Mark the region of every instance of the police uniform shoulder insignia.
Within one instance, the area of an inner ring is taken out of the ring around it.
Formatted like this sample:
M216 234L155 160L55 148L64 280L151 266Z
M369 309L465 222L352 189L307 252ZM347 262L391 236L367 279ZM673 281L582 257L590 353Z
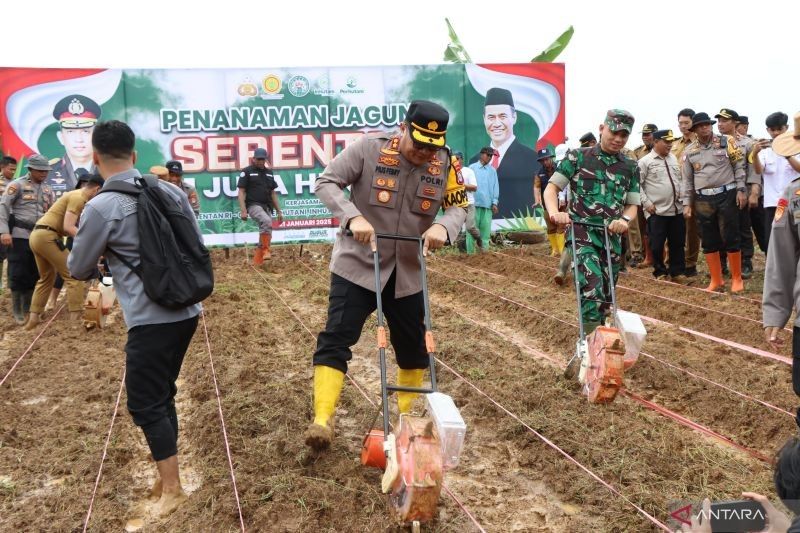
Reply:
M399 150L400 137L392 137L389 142L388 146L381 148L381 153L388 155L397 155L400 153Z
M17 185L13 183L9 185L7 189L7 194L9 195L13 195L17 193L18 189Z
M430 175L435 176L437 176L441 175L441 168L432 165L428 167L427 171Z

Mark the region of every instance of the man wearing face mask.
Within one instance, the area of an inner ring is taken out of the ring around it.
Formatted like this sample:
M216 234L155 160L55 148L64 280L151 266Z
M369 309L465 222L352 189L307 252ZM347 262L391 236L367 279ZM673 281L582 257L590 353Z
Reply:
M466 193L455 172L451 172L451 158L444 142L450 114L440 105L424 100L412 101L399 131L367 134L346 148L332 160L315 184L315 193L341 223L342 231L337 235L330 264L331 276L328 317L325 329L319 334L314 355L314 419L305 434L305 444L317 451L329 448L334 436L334 414L351 354L350 347L358 341L366 318L376 309L375 281L372 249L379 247L381 296L399 369L397 377L398 385L419 388L428 364L423 317L424 310L417 242L386 240L375 241L376 232L423 237L424 254L441 247L449 240L454 243L466 216ZM397 400L400 413L408 413L416 393L399 392ZM443 206L445 214L435 221L436 215ZM343 191L349 186L351 191L348 198ZM344 229L349 229L353 236L346 235Z

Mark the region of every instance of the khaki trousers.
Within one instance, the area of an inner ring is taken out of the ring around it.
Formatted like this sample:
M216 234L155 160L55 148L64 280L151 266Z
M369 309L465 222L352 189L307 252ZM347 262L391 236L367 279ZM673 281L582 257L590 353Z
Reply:
M65 247L62 251L58 243L63 243L62 237L56 232L45 229L35 229L31 234L29 240L40 276L35 288L29 312L38 314L43 312L56 278L56 273L60 274L66 284L68 308L70 312L82 311L84 301L84 290L83 283L71 277L66 265L69 252Z

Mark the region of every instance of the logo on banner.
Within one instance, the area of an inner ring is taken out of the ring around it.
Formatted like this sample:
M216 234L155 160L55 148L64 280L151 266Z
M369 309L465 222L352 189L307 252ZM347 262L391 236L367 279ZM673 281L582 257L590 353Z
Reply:
M310 91L310 81L305 77L300 75L291 77L288 83L288 89L291 94L296 97L303 97L307 95Z
M277 75L269 74L262 81L262 85L264 93L261 98L268 99L282 99L284 95L280 93L282 86L281 79Z
M258 88L256 84L249 78L245 78L243 82L238 86L237 91L240 96L249 97L254 97L258 95Z
M348 76L345 83L346 88L340 89L340 94L362 94L365 92L364 89L358 88L358 79L354 76Z
M330 82L328 76L322 76L315 81L315 86L313 90L313 94L319 96L331 96L335 94L334 92L330 87Z

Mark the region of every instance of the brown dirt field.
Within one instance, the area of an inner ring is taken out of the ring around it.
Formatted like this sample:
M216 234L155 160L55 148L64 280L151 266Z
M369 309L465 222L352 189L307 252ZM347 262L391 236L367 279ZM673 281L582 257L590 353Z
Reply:
M535 356L532 347L566 362L578 330L467 286L464 281L573 324L576 320L572 286L558 288L550 283L552 260L540 255L546 247L536 246L498 251L515 256L441 254L429 262L433 322L440 358L468 380L618 489L627 498L665 522L670 501L706 497L735 499L743 489L772 494L770 466L621 397L606 406L591 406L572 383L560 378L560 368ZM258 273L245 264L242 250L215 254L217 285L205 313L245 526L252 531L393 531L377 471L359 465L360 442L377 412L353 385L346 383L337 412L337 437L333 448L319 457L309 455L300 439L311 417L311 354L327 308L327 246L309 246L301 259L297 247L278 248L266 272ZM0 530L74 531L83 527L121 378L125 329L119 315L102 331L83 332L58 317L0 390ZM644 531L653 527L630 506L573 465L451 373L438 366L439 388L454 397L469 428L460 467L446 474L445 482L487 531ZM237 531L240 526L223 439L202 321L184 362L179 390L181 464L191 499L174 514L162 520L151 517L142 502L155 474L140 432L131 422L122 398L89 527L93 531L122 530L129 519L144 518L144 531ZM704 425L749 448L771 456L796 427L790 417L704 383L644 357L626 376L626 386L632 391ZM649 325L645 352L787 410L796 407L788 366L689 335L669 326ZM620 307L763 349L760 325L711 312L722 311L760 320L760 307L753 302L704 294L627 275L621 284L700 306L706 311L628 291L619 291ZM372 318L354 350L350 373L377 403L380 391ZM35 334L5 325L0 343L0 379L28 345ZM438 519L422 528L428 531L471 531L476 528L449 497L443 494ZM1 297L0 312L8 315L8 297Z

